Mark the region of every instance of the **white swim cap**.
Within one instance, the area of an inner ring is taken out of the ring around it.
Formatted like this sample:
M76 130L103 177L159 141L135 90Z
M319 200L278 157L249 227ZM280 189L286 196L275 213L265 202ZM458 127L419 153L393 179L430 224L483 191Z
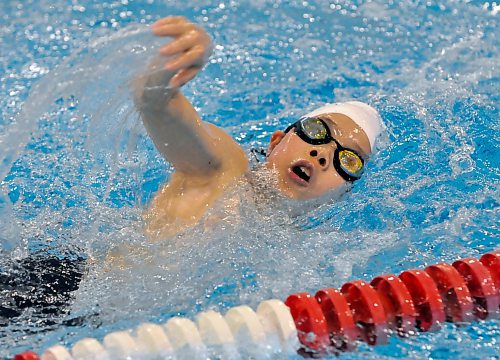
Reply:
M376 139L382 131L383 127L383 123L380 115L374 108L367 104L357 101L348 101L348 102L328 104L317 109L305 115L305 117L314 117L322 114L335 113L346 115L356 123L366 134L369 140L372 152L374 151Z

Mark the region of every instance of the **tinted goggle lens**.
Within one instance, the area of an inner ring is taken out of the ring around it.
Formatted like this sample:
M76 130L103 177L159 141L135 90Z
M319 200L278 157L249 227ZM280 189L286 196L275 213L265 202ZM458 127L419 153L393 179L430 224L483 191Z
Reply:
M325 127L324 123L321 120L313 118L308 118L301 121L302 130L310 139L319 140L325 140L328 136L328 131Z
M361 177L363 170L364 165L362 160L357 154L350 150L346 149L341 149L338 153L340 165L343 170L349 175L355 178Z

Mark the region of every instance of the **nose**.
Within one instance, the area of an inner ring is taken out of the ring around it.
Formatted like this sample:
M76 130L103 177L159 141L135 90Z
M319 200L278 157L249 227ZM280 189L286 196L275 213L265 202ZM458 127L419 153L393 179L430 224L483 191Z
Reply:
M310 156L314 158L317 158L318 163L320 166L320 167L324 169L328 167L328 162L327 160L328 156L326 152L321 150L320 151L316 150L312 150L311 152L310 150Z

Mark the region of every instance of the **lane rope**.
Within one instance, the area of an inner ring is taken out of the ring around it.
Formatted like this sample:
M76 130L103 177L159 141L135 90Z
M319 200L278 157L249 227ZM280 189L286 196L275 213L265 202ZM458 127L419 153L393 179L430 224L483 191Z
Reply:
M369 283L360 279L346 283L339 289L329 288L318 290L314 296L305 292L291 294L284 302L274 299L261 302L256 311L245 305L232 308L224 315L214 311L207 311L196 315L196 323L186 318L173 317L163 325L145 323L134 330L113 332L105 336L102 343L93 338L86 338L79 341L69 350L60 345L52 346L40 356L30 350L17 355L12 360L70 360L99 359L108 360L150 356L192 358L206 358L213 354L223 354L232 358L240 358L240 354L261 357L267 352L277 351L287 354L299 353L308 356L320 356L355 350L357 341L363 341L371 345L387 343L389 335L394 334L404 337L427 331L437 331L444 321L466 323L474 320L500 319L500 250L482 255L480 259L468 258L457 260L453 264L441 263L428 266L423 270L415 269L403 271L399 276L389 274L376 277Z

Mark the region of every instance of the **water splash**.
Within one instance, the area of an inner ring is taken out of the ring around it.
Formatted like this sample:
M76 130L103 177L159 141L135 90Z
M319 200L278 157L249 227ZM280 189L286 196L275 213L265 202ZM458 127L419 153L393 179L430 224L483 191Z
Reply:
M1 349L48 346L63 339L69 344L88 335L99 337L112 330L128 328L146 320L161 322L176 314L190 316L203 309L223 310L242 303L254 306L261 300L294 292L338 285L352 277L368 278L379 273L467 256L496 246L494 221L498 216L498 161L495 156L498 111L495 33L497 19L489 9L464 3L341 1L327 2L261 1L250 4L225 2L224 8L202 0L195 5L106 2L75 5L40 3L54 7L55 17L39 18L34 3L19 10L20 21L1 29L2 34L25 34L18 54L8 47L9 59L22 54L19 75L27 92L34 77L41 77L26 99L2 89L2 104L23 103L23 111L10 123L11 112L2 121L2 195L1 231L9 248L23 250L12 257L17 260L42 250L42 258L84 255L84 279L64 312L48 319L29 308L7 327ZM269 134L319 104L353 97L371 101L385 117L388 130L379 153L370 161L366 175L346 197L294 218L285 212L273 217L273 207L259 213L251 205L241 208L246 217L243 224L226 219L216 230L199 227L166 243L148 244L142 233L141 212L144 204L171 172L146 137L132 105L129 82L157 45L144 26L119 29L131 22L143 22L179 11L207 27L218 45L209 66L185 90L205 118L227 129L246 148L265 147ZM387 350L362 348L362 357L395 356L390 351L411 359L443 353L440 336L454 336L451 330L404 342L399 340ZM477 342L478 335L495 337L488 324L468 335L448 340L453 346L491 354L491 341ZM50 59L31 54L29 38L36 38L44 40L37 44ZM123 266L106 267L109 253L123 257ZM74 42L64 40L64 28L73 29ZM9 269L10 256L2 259L2 271ZM62 48L72 44L74 53Z

